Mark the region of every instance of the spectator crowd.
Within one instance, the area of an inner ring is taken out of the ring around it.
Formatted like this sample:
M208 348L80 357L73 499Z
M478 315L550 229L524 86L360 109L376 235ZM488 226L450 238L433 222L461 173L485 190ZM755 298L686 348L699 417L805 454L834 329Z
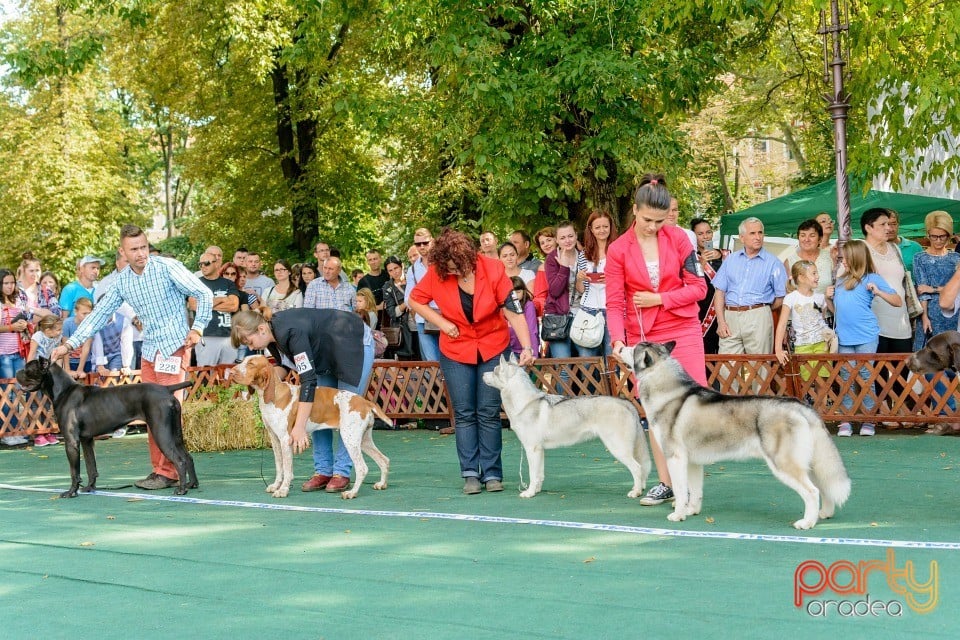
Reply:
M864 238L836 247L832 217L825 211L798 225L796 246L783 261L766 249L763 221L751 217L740 223L738 249L718 248L710 221L694 217L688 229L677 226L680 208L661 175L646 175L635 194L631 220L622 233L614 216L602 211L592 212L581 232L571 221L530 232L519 228L501 242L491 230L482 231L477 242L461 232L416 228L404 256L387 255L372 247L364 254L367 268L346 273L339 251L324 240L316 243L311 261L293 264L282 258L266 264L258 250L239 247L227 261L220 246L208 246L198 258L199 271L190 274L176 261L158 257L183 302L183 331L198 334L181 356L201 367L239 362L257 344L256 329L279 315L294 324L293 309L333 310L358 316L363 330L355 329L358 351L381 358L438 361L447 380L459 381L452 392L465 493L499 490L499 397L477 381L505 353L528 363L535 357L616 356L623 346L639 341L677 340L674 355L694 379L706 385L705 354L772 354L783 364L795 353L901 353L919 350L933 334L957 328L957 299L940 299L948 285L959 288L960 253L949 248L954 236L952 216L939 210L926 215L923 244L900 237L898 213L883 208L864 211L859 221ZM148 354L144 349L148 304L133 294L127 272L141 273L156 252L131 266L132 250L121 245L107 274L105 260L88 254L77 261L75 279L62 286L32 253L25 253L16 270L0 270L2 313L0 320L0 378L12 378L28 359L53 358L73 377L141 369ZM330 432L316 432L313 443L316 472L303 490L342 488L351 472L343 455L334 456ZM661 482L641 502L655 505L671 498L669 478L658 445L652 447ZM866 385L870 374L864 365L842 403L852 408L858 385ZM344 388L361 388L370 371L365 358L356 364L359 377ZM170 356L149 337L150 359ZM804 370L804 379L827 377L826 368ZM34 446L57 444L56 436L35 436ZM862 423L858 434L872 436L877 425ZM26 444L24 437L3 437L7 446ZM842 423L838 435L852 436L853 425ZM238 339L235 321L243 312L244 328ZM93 316L97 330L87 331L83 320ZM310 323L308 313L296 321Z

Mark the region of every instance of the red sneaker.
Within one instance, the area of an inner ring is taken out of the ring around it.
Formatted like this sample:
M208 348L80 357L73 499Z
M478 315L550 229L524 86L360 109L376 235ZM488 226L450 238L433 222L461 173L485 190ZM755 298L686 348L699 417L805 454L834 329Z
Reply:
M325 491L330 493L342 491L348 487L350 482L350 478L335 474L329 481L326 486Z
M325 488L331 480L331 476L324 475L315 473L311 478L302 485L302 491L307 492L317 491Z

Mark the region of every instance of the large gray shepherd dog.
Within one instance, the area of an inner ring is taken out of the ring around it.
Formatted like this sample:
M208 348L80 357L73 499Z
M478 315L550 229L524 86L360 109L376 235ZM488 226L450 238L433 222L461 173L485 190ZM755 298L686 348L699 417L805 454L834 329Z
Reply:
M633 485L627 497L635 498L642 494L650 468L650 459L638 412L630 402L608 396L567 397L547 394L535 386L526 371L518 365L514 356L508 361L501 356L500 362L492 372L484 373L483 379L486 384L500 390L502 403L511 425L527 454L530 486L519 495L523 498L531 498L541 491L544 479L544 450L568 446L596 438L600 439L613 456L627 467L633 478Z
M700 513L703 496L703 465L723 460L763 459L777 478L800 495L805 505L803 518L793 523L796 529L811 529L822 518L830 518L849 496L851 485L840 456L822 420L815 411L795 399L775 397L743 397L724 395L696 383L670 354L676 342L659 344L644 342L621 351L620 356L636 376L641 400L652 430L665 454L676 498L674 511L667 518L673 522Z

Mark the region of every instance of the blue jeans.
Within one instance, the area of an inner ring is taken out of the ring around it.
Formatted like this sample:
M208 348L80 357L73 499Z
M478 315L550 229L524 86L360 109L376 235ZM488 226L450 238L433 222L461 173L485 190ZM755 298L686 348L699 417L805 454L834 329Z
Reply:
M444 375L454 411L456 444L462 477L479 477L482 482L503 479L501 456L502 440L500 413L501 398L499 390L485 384L482 379L483 373L493 370L499 362L500 355L509 356L510 352L509 348L482 364L470 365L451 360L441 353L439 362Z
M107 362L104 366L111 371L119 371L122 367L122 357L120 353L115 353L117 354L105 355Z
M24 367L25 363L23 357L18 354L0 354L0 378L5 379L14 378L17 372Z
M947 393L947 387L943 380L938 377L934 385L935 392L941 397L945 396ZM956 414L956 400L952 396L947 399L947 406L952 414ZM957 375L953 371L948 369L942 372L943 377L947 380L952 380ZM924 375L928 383L934 380L937 375L928 373ZM941 415L946 415L945 412L941 411Z
M876 353L878 344L878 340L876 339L867 343L856 345L840 345L838 350L840 354L847 353L859 354L868 353ZM843 408L849 412L853 406L853 396L854 390L858 385L855 384L851 386L851 391L843 396L842 403ZM873 410L876 404L874 398L870 395L865 395L863 402L863 408L867 411ZM861 366L859 370L859 378L864 381L864 387L870 378L870 373L866 366ZM840 377L845 382L849 379L850 375L848 368L840 368Z
M421 359L425 361L439 361L440 356L439 345L439 334L429 334L425 332L425 322L417 322L417 330L419 338L419 343Z
M352 461L345 447L339 445L334 456L333 429L320 429L312 432L313 457L315 473L328 476L339 475L349 478L353 469ZM354 386L339 380L333 374L317 375L317 385L349 391L361 395L365 392L371 375L374 358L374 345L372 341L368 344L363 345L364 355L362 375L359 384Z
M0 378L5 379L14 378L17 371L23 368L25 361L19 354L2 354L0 357ZM9 413L16 404L17 387L16 383L5 384L3 391L8 397L7 407L4 414ZM17 426L18 422L15 416L11 416L10 424L11 428Z

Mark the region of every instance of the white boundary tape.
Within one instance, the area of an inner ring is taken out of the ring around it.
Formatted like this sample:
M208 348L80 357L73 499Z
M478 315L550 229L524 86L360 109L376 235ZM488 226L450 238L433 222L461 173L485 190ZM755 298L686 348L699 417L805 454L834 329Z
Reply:
M760 534L716 531L694 531L571 521L547 520L422 511L394 511L301 506L281 503L265 503L241 501L203 499L185 496L133 493L122 493L98 490L94 492L78 495L129 499L134 498L145 500L225 507L360 516L393 517L539 526L667 537L753 541L896 548L950 551L960 551L960 542L917 541ZM4 484L0 483L0 489L59 494L62 490Z

